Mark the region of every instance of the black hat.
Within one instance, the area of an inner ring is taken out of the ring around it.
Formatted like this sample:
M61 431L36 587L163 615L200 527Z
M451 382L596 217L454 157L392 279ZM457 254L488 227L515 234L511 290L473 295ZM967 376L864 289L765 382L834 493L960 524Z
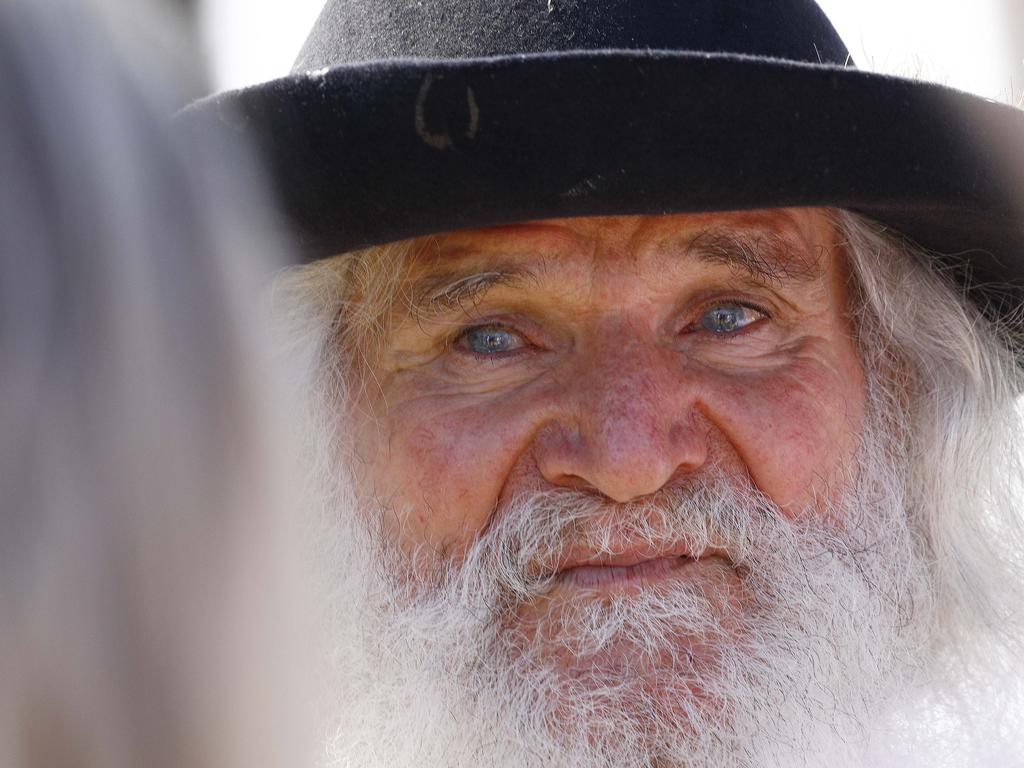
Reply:
M1024 283L1024 112L956 90L857 70L836 31L812 0L329 0L289 77L208 98L186 111L185 121L219 119L257 143L264 153L308 261L361 246L441 231L513 221L572 216L726 210L789 206L830 206L851 209L890 225L928 249L957 254L979 280Z

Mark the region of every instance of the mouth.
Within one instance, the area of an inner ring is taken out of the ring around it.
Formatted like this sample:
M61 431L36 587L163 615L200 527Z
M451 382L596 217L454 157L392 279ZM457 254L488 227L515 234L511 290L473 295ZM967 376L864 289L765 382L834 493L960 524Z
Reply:
M709 549L695 553L684 550L653 551L649 548L638 548L620 552L614 555L575 553L553 574L558 586L596 591L613 591L656 584L674 578L696 576L708 567L733 569L731 561L724 551Z

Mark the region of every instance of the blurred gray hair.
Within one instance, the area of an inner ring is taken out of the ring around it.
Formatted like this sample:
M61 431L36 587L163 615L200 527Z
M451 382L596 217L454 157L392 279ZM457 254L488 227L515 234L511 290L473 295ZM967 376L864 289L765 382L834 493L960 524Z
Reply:
M286 736L293 707L284 660L295 661L286 635L296 603L289 543L289 457L259 349L268 330L258 296L283 256L245 211L265 209L259 177L238 150L211 136L185 139L170 127L172 74L156 68L154 59L128 61L84 3L0 3L0 284L0 496L0 763L6 766L228 766L294 764L299 752Z

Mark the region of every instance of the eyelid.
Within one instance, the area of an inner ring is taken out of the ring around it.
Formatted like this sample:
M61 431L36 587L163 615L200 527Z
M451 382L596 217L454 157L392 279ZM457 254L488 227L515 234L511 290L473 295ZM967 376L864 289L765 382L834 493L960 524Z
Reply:
M747 299L733 298L717 298L709 300L699 305L698 310L698 316L702 315L707 312L713 309L725 307L740 307L752 310L761 314L768 318L772 318L772 313L769 309L762 305Z
M746 309L752 309L768 317L772 316L771 310L763 304L757 302L751 299L741 298L737 296L717 296L697 303L697 309L700 314L709 310L724 306L740 306Z

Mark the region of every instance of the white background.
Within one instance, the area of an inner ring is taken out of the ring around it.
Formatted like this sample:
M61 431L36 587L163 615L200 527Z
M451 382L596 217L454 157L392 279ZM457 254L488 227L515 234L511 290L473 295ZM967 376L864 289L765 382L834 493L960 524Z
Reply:
M1009 9L1024 0L818 0L849 47L858 67L889 73L922 77L1005 102L1018 100L1024 81L1024 30L1014 30L1008 25ZM234 88L286 75L323 5L323 0L201 0L201 20L205 48L217 89Z

